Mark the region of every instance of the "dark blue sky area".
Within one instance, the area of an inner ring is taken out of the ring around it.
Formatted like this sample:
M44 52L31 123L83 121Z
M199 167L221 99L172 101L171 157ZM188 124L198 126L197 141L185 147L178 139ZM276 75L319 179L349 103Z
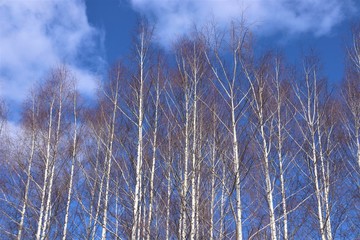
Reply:
M319 56L321 61L323 73L332 83L337 84L340 82L343 76L345 59L346 44L349 44L351 39L350 34L351 24L354 23L354 19L347 19L334 27L328 34L319 37L311 33L301 33L293 35L289 37L284 33L278 33L265 36L255 36L256 40L255 48L260 51L264 51L270 49L279 50L285 54L288 63L295 65L298 64L304 54L308 53L310 49L314 50ZM118 59L125 56L130 53L132 37L135 31L136 24L139 14L133 10L130 2L125 0L108 0L104 1L96 0L86 0L88 21L95 27L102 29L105 38L104 41L107 63L111 64Z
M90 24L101 29L105 33L104 45L106 53L106 58L109 64L128 54L131 47L131 41L135 31L138 15L131 7L130 3L126 1L116 0L107 0L103 1L97 0L86 0L86 11Z

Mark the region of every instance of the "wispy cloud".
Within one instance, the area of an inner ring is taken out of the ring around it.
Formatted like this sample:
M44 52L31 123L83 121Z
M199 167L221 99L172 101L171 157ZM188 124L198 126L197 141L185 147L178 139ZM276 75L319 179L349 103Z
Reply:
M260 34L272 34L280 32L284 32L288 34L309 33L319 36L329 33L333 28L347 17L355 12L355 8L353 0L131 0L134 9L145 15L156 20L157 24L157 34L160 40L163 44L167 44L173 40L175 36L186 34L192 28L195 23L200 26L206 23L210 20L214 20L218 24L223 25L227 24L232 20L239 19L243 15L248 24L252 26L253 30Z
M80 0L1 0L0 5L0 94L3 98L15 101L19 101L24 99L29 88L37 81L45 77L45 75L51 68L61 64L66 63L75 74L79 81L79 90L86 94L93 94L96 84L98 68L104 65L102 54L102 33L90 25L87 18L85 3Z

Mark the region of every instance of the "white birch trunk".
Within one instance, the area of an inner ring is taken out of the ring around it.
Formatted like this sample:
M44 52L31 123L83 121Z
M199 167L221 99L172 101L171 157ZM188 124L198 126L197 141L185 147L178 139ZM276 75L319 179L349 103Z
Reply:
M170 166L168 171L167 188L167 201L166 218L166 238L167 240L170 239L169 229L170 223L170 209L171 191L171 175Z
M167 192L166 219L166 240L169 240L170 238L169 228L170 224L170 212L171 194L171 168L172 156L171 137L171 130L169 126L168 127L168 132L167 130L168 136L168 149L169 157L167 165Z
M150 185L150 189L149 210L149 214L147 226L147 239L150 240L151 234L151 226L153 206L154 190L154 180L155 172L156 160L157 140L158 117L159 100L160 94L159 83L159 79L157 80L156 93L155 114L155 120L153 136L153 152L151 170Z
M51 144L52 124L53 108L55 99L52 99L52 102L50 103L49 116L49 123L48 130L47 143L45 161L44 180L43 187L41 193L41 202L39 214L37 230L36 237L37 240L40 240L42 229L43 222L42 224L44 214L45 206L46 192L48 184L49 167L50 163L50 148Z
M225 193L226 175L226 166L224 160L222 163L222 182L221 193L220 210L220 224L219 239L223 239L225 238L224 231L225 210Z
M288 235L288 224L287 215L288 215L287 211L286 194L285 183L283 165L283 160L281 151L282 147L280 142L279 144L279 151L278 155L279 161L280 179L281 189L282 202L283 218L283 229L284 239L286 240L289 238ZM280 135L278 136L281 136L281 132Z
M100 145L100 141L98 137L97 142L96 160L95 167L95 181L91 190L90 211L89 209L89 219L88 226L86 230L87 234L86 232L87 239L93 239L92 234L92 225L94 219L94 225L96 224L95 219L93 216L93 213L94 209L93 204L95 200L95 193L97 185L98 177L98 167L99 161Z
M189 114L189 97L187 93L187 89L186 87L185 96L185 105L186 111L185 115L186 120L185 125L185 140L184 161L184 174L183 179L182 198L181 215L179 224L181 223L180 239L186 239L187 229L186 213L187 209L187 201L188 179L188 173L189 151Z
M191 197L192 195L191 212L191 228L190 239L193 240L196 238L196 218L197 196L196 186L197 162L196 156L197 144L197 93L197 84L196 71L195 69L194 80L194 85L193 102L194 100L193 107L193 135L192 156L192 173L191 178L192 192Z
M325 217L324 224L326 227L324 231L326 231L327 240L332 240L331 219L329 200L329 187L330 173L325 166L325 157L323 152L322 137L321 139L322 133L322 131L320 127L320 123L321 119L318 118L317 123L318 142L319 150L319 155L321 167L322 179L323 202L325 203ZM328 136L327 141L328 144L330 144L330 136Z
M269 152L267 144L266 139L263 123L261 119L261 126L260 126L262 138L263 150L265 165L265 170L266 190L266 195L268 203L269 208L270 222L271 234L271 238L272 240L276 240L277 239L276 228L275 214L274 210L273 197L273 188L271 182L270 176L269 159L269 155L268 157Z
M314 167L314 174L315 188L315 192L317 200L317 206L319 222L320 231L322 240L327 240L326 237L325 233L323 215L322 211L321 190L319 184L319 180L317 162L316 149L315 140L314 131L313 129L312 136L312 159Z
M214 222L215 202L215 174L216 148L217 144L216 143L216 126L215 121L216 123L216 116L214 112L213 123L213 140L212 153L211 157L212 163L211 170L212 168L211 183L211 194L210 213L210 240L213 240L214 238Z
M145 56L146 52L145 47L145 29L142 29L142 31L140 34L140 48L138 51L140 60L139 65L140 63L140 86L138 98L138 121L137 125L138 129L137 157L136 164L136 181L134 201L133 212L133 219L132 234L131 239L134 240L138 239L137 232L139 227L140 217L141 212L140 211L141 192L142 188L141 180L142 176L143 144L143 124L144 110L143 103L144 99L143 93L144 89L144 72Z
M113 109L111 122L110 129L110 135L109 142L107 148L107 155L106 153L107 159L106 179L105 188L104 210L102 224L102 230L101 239L104 240L106 239L107 230L107 226L108 216L107 218L108 210L109 196L110 180L111 182L110 176L113 156L112 156L114 136L115 134L115 128L116 116L118 105L118 101L119 79L117 79L116 82L115 96L113 102Z
M137 230L137 235L138 239L143 239L143 235L142 235L144 228L143 222L145 219L145 210L143 200L143 196L145 196L145 189L142 188L140 191L139 211L139 218ZM142 175L140 178L140 184L138 185L142 186Z
M289 239L288 234L288 217L286 197L286 191L284 174L283 163L284 159L283 158L283 136L282 132L284 127L282 121L282 116L281 112L282 104L284 100L282 99L280 86L279 75L280 62L276 58L275 75L276 94L277 108L277 141L278 139L277 145L277 149L279 165L279 169L280 179L282 204L283 218L283 234L284 240L288 240Z
M41 238L39 239L45 239L47 232L48 226L50 222L51 211L52 209L51 202L51 198L53 182L55 171L55 162L53 162L53 167L52 165L50 176L49 183L47 200L46 205L45 211L43 224L42 229Z
M103 193L103 188L105 177L106 174L104 172L103 174L100 181L99 189L98 202L97 200L96 210L95 214L93 227L92 230L92 235L91 239L93 240L95 239L97 224L100 212L101 205L101 201ZM106 164L106 161L105 162Z
M76 98L76 92L74 92L74 101L73 106L74 120L74 133L72 151L72 160L70 174L70 178L68 192L66 207L65 218L64 222L63 235L63 240L66 240L67 230L68 221L69 215L69 211L71 203L72 192L73 184L74 171L76 158L76 154L77 136L77 110L76 103L77 105Z
M195 224L196 228L195 229L195 238L198 239L200 238L199 231L200 226L199 221L199 210L200 194L200 189L201 173L199 170L198 173L199 174L197 178L196 189L196 209Z
M25 187L24 199L23 204L21 211L21 217L20 222L18 228L17 240L21 240L24 223L26 210L28 202L28 194L30 185L31 177L31 172L32 164L35 148L35 128L34 124L35 118L35 110L34 103L33 101L32 114L32 120L31 118L32 124L32 128L31 145L30 154L29 158L27 172L26 170L27 179Z
M231 105L231 115L232 127L233 143L234 165L235 178L236 200L236 238L237 240L241 240L243 239L242 230L242 216L241 195L240 174L240 162L238 150L237 130L236 126L235 109L234 101L233 97L233 93L232 92Z
M115 220L115 237L119 236L118 235L119 229L118 230L119 226L119 218L118 220L119 213L118 209L119 199L118 201L119 195L119 180L117 176L116 180L116 184L115 199L115 217L116 215Z
M58 99L59 101L58 115L57 122L55 139L54 148L55 149L52 163L52 168L50 176L47 201L44 218L43 227L41 238L41 239L45 239L47 230L50 223L51 213L52 207L51 202L52 204L52 195L53 185L55 173L55 168L57 156L59 139L60 135L60 130L62 117L63 91L63 82L60 82Z

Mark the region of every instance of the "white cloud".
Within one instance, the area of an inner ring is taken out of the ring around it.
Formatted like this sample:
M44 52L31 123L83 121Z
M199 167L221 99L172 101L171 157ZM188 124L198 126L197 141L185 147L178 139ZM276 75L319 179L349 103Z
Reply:
M252 26L253 30L260 34L272 34L280 32L284 32L288 34L311 33L317 36L328 34L333 28L347 17L355 12L355 8L353 0L131 0L133 8L143 14L156 20L157 24L157 35L160 41L167 46L176 37L187 33L195 23L199 26L205 24L210 20L214 20L217 24L224 25L229 24L230 20L239 19L243 15L248 23Z
M73 70L79 82L79 90L87 94L93 94L97 80L96 75L98 70L88 66L89 65L100 67L104 66L104 62L102 59L102 48L101 43L102 33L90 25L87 18L85 4L82 0L0 0L0 96L15 101L22 101L26 96L28 90L32 87L34 83L44 78L46 73L53 67L65 63ZM83 61L87 61L88 65L84 66Z

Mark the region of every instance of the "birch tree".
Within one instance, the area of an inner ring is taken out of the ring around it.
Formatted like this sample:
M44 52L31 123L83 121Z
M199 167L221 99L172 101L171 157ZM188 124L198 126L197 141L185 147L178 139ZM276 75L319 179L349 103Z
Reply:
M113 152L115 133L116 121L119 105L118 107L119 102L120 82L123 76L124 70L121 65L117 65L114 70L114 72L110 75L111 79L110 92L104 94L110 102L112 109L111 114L109 120L106 124L108 131L108 135L106 141L106 151L105 160L106 168L104 178L105 176L105 187L103 208L104 208L102 223L102 228L101 239L107 239L107 234L108 212L110 197L110 189L112 162L114 157Z
M273 120L274 114L274 110L270 106L274 103L269 91L270 87L269 83L270 79L267 77L269 69L268 63L266 57L258 68L252 70L248 68L254 68L248 63L244 63L243 66L245 73L250 85L251 93L251 102L250 104L255 117L255 122L253 122L255 131L255 140L259 146L259 151L262 154L257 154L263 163L263 169L265 180L266 198L269 210L270 225L271 233L271 239L276 240L277 238L276 222L274 196L274 180L271 176L272 169L270 169L272 164L270 157L272 150L272 137L274 134Z
M240 78L241 72L240 58L242 58L243 51L249 40L248 29L243 25L245 24L241 22L239 26L233 25L229 32L230 33L229 42L225 42L226 36L225 37L214 30L214 36L209 40L213 43L210 49L206 53L206 57L214 76L214 84L217 88L219 93L229 109L231 118L231 124L227 129L232 138L233 170L235 175L236 207L235 211L236 233L236 239L243 239L242 222L241 186L240 177L240 172L241 160L239 156L238 128L241 121L245 115L246 99L249 91L241 85L242 82ZM225 46L228 47L231 58L231 64L230 66L226 64L226 57L222 55L221 48Z
M326 88L319 78L318 80L318 65L316 58L309 56L304 61L304 87L297 86L295 92L298 102L297 113L299 117L299 130L304 141L298 144L309 163L310 173L310 178L313 182L315 190L317 213L320 235L322 240L332 239L330 204L329 194L331 173L330 171L329 160L326 160L324 155L325 151L324 141L329 141L329 138L332 133L331 129L327 136L324 127L324 120L325 116L324 105L327 100L326 92Z
M73 91L73 109L74 121L73 126L74 129L73 134L73 140L71 152L71 158L70 177L68 187L67 200L66 205L65 216L63 232L63 237L61 239L66 240L67 232L68 229L69 211L71 203L73 190L74 180L74 174L77 155L78 136L77 135L78 131L77 130L78 125L77 122L78 117L77 104L77 93Z
M153 127L152 153L151 167L150 172L150 178L149 209L147 227L147 239L150 240L151 234L151 226L153 213L154 197L155 192L154 185L155 172L157 163L158 140L158 131L160 104L160 97L162 90L160 85L164 81L160 78L163 78L162 74L161 65L163 65L162 61L158 62L157 70L154 77L155 93L154 99L153 99L155 107L155 113Z
M138 73L135 77L136 85L136 97L137 101L136 118L136 124L138 132L137 146L136 167L135 175L136 181L134 195L133 218L133 223L131 239L135 239L139 238L137 230L141 228L140 224L141 220L141 213L140 209L142 196L142 183L143 147L143 130L145 105L145 85L148 78L148 74L147 70L148 66L149 50L150 45L152 36L152 30L145 21L141 21L139 26L138 39L135 46L136 50L136 60L138 69Z
M349 139L348 143L348 147L350 151L355 158L358 166L353 168L354 172L360 173L360 89L359 85L360 73L360 27L358 27L353 30L353 36L352 45L347 50L348 59L348 63L346 75L346 81L344 85L342 94L345 101L345 106L347 110L345 113L347 113L344 117L345 128Z
M47 100L47 102L40 102L42 106L41 113L48 117L46 126L42 123L39 123L47 128L46 133L42 137L45 144L44 149L41 150L44 160L44 168L43 185L41 189L41 199L36 239L45 239L49 233L49 228L52 211L52 193L54 189L55 173L60 170L57 165L57 160L61 157L60 150L60 142L62 138L62 130L64 114L68 106L67 104L69 99L69 86L68 88L70 72L65 67L61 67L54 70L50 75L49 80L38 96L41 99Z

